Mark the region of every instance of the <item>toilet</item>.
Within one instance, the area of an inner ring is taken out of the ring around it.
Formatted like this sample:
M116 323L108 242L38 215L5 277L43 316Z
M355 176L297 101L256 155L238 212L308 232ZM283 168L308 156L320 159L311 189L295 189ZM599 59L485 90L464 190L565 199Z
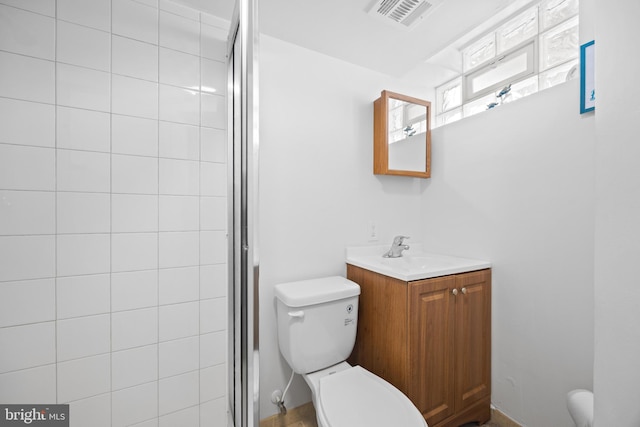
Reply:
M311 389L319 427L387 427L392 426L415 427L428 427L422 415L409 399L399 390L388 382L359 366L352 366L345 361L354 347L357 329L359 285L343 277L335 276L280 284L275 286L279 347L281 353L295 373L301 374Z

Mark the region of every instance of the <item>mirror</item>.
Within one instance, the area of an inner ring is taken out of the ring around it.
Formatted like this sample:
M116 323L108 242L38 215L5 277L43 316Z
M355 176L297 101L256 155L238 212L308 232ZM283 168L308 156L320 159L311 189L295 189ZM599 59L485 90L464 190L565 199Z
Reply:
M381 96L374 103L374 174L394 175L426 178L430 178L430 153L431 143L430 124L431 102L387 91L382 91Z

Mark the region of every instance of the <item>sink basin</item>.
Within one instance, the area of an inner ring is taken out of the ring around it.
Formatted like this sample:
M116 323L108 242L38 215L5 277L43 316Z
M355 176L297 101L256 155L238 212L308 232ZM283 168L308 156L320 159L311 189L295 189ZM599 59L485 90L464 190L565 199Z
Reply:
M405 281L411 281L490 268L492 263L485 261L423 252L420 244L413 244L410 249L403 252L403 256L398 258L386 258L381 255L387 251L388 247L357 247L347 248L347 263L362 268Z

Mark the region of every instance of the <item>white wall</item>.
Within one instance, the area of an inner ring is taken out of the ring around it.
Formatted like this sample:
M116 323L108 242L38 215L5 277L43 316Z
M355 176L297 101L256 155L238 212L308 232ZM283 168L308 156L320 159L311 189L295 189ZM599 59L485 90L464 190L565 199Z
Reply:
M278 410L270 401L271 391L284 388L291 372L278 350L273 285L287 281L345 273L345 246L367 244L367 223L374 220L379 226L379 243L390 243L394 233L418 237L422 228L420 213L421 198L429 183L424 180L373 175L372 147L373 143L373 102L384 89L430 99L430 93L423 87L404 84L383 75L262 35L260 42L260 283L261 419L273 414ZM309 390L301 378L297 376L286 400L289 409L311 400Z
M595 157L594 116L580 116L578 107L579 87L577 80L490 111L434 130L432 134L432 177L422 199L423 231L422 240L427 248L436 252L490 260L493 264L492 404L525 426L572 426L565 404L566 393L573 388L591 388L593 347L593 250Z
M640 291L637 262L640 257L640 170L638 163L640 148L637 135L640 89L636 83L640 60L636 55L638 35L637 18L640 14L640 2L628 0L607 1L597 0L596 45L596 82L597 92L596 123L598 142L596 170L597 176L595 295L595 367L594 371L595 403L595 422L597 427L621 426L628 427L640 425L640 370L637 365L640 358Z
M161 1L161 12L154 1L108 0L83 1L49 0L34 2L0 0L0 154L0 403L71 403L71 426L170 425L190 426L226 420L226 163L225 145L226 31L219 20ZM213 94L199 91L201 84L219 90Z
M594 117L579 115L577 81L433 131L433 178L426 180L372 175L372 102L383 88L430 99L429 91L419 87L412 88L370 72L265 36L261 40L261 202L260 206L261 298L261 419L277 412L270 402L271 391L284 388L290 371L278 352L272 287L279 282L332 274L344 274L344 246L367 244L366 223L374 219L380 230L380 243L388 243L394 234L407 233L434 251L488 259L494 263L493 349L493 404L528 427L572 426L565 404L566 391L579 387L592 388L593 338L593 280L595 165ZM286 404L292 408L311 399L307 386L297 377Z

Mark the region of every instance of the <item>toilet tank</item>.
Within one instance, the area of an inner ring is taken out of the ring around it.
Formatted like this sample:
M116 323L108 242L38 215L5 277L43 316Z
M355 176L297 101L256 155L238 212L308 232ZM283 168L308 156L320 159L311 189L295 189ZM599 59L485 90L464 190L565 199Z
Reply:
M347 359L353 349L357 330L358 297L360 293L359 285L343 277L336 276L279 284L275 286L275 292L277 308L278 338L280 351L290 366L296 373L305 374L329 367Z

